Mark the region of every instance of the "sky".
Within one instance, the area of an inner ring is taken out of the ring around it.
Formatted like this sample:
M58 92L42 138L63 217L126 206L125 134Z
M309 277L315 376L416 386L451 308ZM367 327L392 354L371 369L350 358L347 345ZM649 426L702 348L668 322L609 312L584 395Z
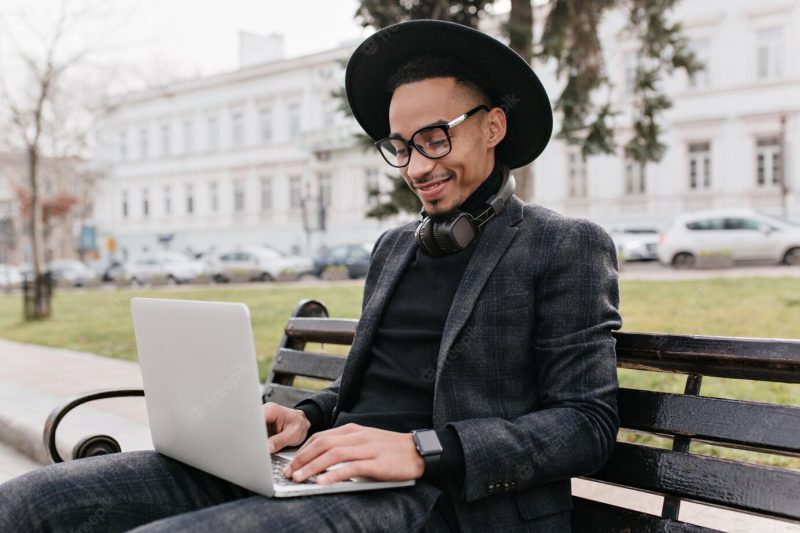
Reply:
M238 69L238 32L243 31L259 34L283 34L286 57L294 57L333 48L344 42L358 42L372 33L372 28L362 28L354 18L359 0L0 0L0 66L10 79L23 70L11 52L17 48L37 45L36 31L53 27L60 6L67 4L73 12L82 9L92 15L78 17L69 35L67 49L77 50L92 49L92 56L87 63L97 65L97 76L81 73L87 83L108 79L109 68L113 65L112 92L128 92L146 86L156 86L177 80L208 75ZM496 0L494 11L508 10L509 0ZM16 81L25 84L21 74ZM43 57L40 49L33 55Z
M134 8L133 18L136 22L134 27L127 30L133 48L131 52L142 60L165 58L182 61L186 66L205 74L233 69L238 66L238 34L240 30L261 34L283 33L287 56L292 57L335 47L343 41L366 37L371 31L362 27L353 19L358 2L354 0L203 0L139 0Z
M283 34L286 57L294 57L332 48L346 41L358 41L371 34L371 29L362 28L354 19L358 0L4 0L0 0L0 68L9 79L22 72L16 50L29 50L34 57L43 57L40 35L51 35L62 2L70 6L70 13L86 10L91 16L76 16L63 46L64 58L73 50L91 49L91 56L81 64L95 64L106 71L111 67L125 80L120 87L132 89L138 84L158 85L175 79L208 75L238 68L238 32L243 31L259 34Z

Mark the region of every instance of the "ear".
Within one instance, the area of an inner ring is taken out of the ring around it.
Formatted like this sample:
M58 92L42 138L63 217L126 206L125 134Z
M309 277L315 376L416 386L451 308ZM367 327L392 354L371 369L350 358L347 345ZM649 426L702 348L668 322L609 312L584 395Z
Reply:
M497 146L505 137L507 130L507 123L506 116L503 110L498 107L494 107L487 112L486 122L487 134L487 148L492 148Z

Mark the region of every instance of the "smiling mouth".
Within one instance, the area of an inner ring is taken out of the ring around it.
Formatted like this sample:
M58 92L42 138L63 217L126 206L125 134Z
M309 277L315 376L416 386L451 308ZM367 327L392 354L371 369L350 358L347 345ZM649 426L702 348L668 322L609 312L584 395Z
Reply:
M427 181L423 183L414 183L414 187L417 191L427 192L431 191L437 187L452 179L452 176L447 176L440 178L435 178Z

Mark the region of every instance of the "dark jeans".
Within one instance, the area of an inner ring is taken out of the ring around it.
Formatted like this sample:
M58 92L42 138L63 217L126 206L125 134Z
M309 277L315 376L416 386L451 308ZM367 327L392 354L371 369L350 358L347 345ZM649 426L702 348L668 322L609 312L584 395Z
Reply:
M101 531L171 532L270 531L447 531L443 516L433 507L441 491L423 482L406 488L282 499L266 498L154 452L131 452L79 460L46 467L14 479L0 486L0 532Z

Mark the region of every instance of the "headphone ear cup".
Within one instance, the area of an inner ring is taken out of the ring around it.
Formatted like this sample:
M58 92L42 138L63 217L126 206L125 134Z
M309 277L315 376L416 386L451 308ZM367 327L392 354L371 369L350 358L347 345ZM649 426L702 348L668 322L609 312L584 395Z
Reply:
M432 256L438 256L442 254L435 241L433 230L434 223L429 218L425 218L417 228L416 233L417 239L424 252Z
M444 230L443 225L447 223L432 223L432 235L438 250L442 253L439 255L446 255L452 252L451 248L446 241L446 237L443 233L447 230Z

